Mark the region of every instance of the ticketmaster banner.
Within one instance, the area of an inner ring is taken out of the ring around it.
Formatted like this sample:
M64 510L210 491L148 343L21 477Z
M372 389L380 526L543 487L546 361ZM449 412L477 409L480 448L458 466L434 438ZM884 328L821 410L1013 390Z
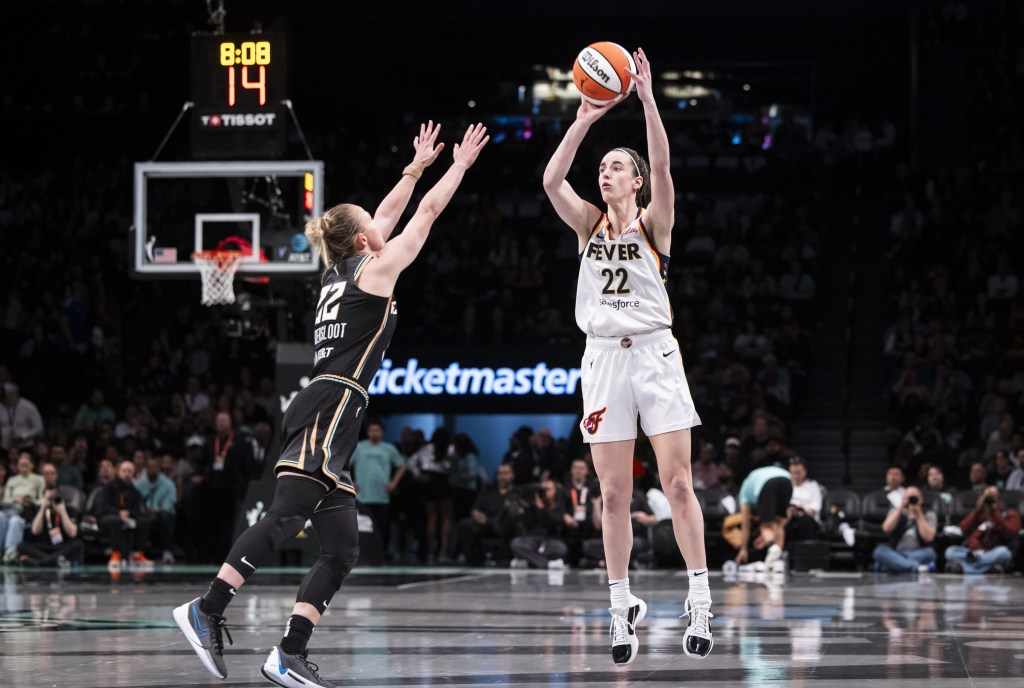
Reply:
M387 352L368 390L371 398L370 415L377 415L395 412L512 412L577 412L579 405L581 348L560 346L534 349L499 347L420 348L413 351L394 348ZM307 345L288 344L290 350L286 364L279 354L278 387L283 411L301 388L309 383L308 374L313 362L313 348ZM303 370L299 362L305 352L308 363Z

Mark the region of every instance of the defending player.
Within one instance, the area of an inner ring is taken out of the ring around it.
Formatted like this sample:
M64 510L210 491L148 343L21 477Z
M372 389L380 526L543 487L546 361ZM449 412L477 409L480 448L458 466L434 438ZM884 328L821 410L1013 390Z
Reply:
M357 205L338 204L307 224L306 235L326 263L313 327L314 363L310 384L295 397L284 414L282 434L283 448L275 468L277 479L274 501L266 516L239 536L206 595L174 609L173 616L207 669L221 680L228 674L223 658L224 610L248 578L279 546L299 533L310 518L320 543L320 556L303 581L280 645L273 648L261 671L268 680L286 688L332 687L331 683L318 675L318 667L307 660L307 644L313 629L358 557L357 513L348 462L357 443L359 428L369 400L367 390L393 334L397 312L392 294L399 275L418 255L432 226L489 139L482 124L471 126L453 150L453 164L423 199L401 235L387 241L412 194L415 182L442 150L443 144L435 144L441 125L425 124L415 140L415 158L373 216Z
M605 211L582 199L565 179L575 155L590 126L610 109L582 102L572 123L544 171L544 188L559 217L577 233L580 257L575 319L588 338L581 369L585 419L581 423L585 441L589 441L604 503L602 525L611 597L612 658L617 666L632 663L637 653L636 625L645 617L646 603L630 594L628 572L632 535L629 508L632 489L632 466L638 414L655 451L663 487L671 503L674 534L689 569L689 594L683 607L689 619L683 643L687 656L706 657L714 645L709 625L711 600L708 582L701 510L691 484L691 427L700 424L685 377L678 344L671 332L671 309L665 285L673 227L675 193L670 175L668 139L654 100L650 65L642 49L634 53L636 90L644 109L650 166L634 149L616 148L604 155L597 174Z

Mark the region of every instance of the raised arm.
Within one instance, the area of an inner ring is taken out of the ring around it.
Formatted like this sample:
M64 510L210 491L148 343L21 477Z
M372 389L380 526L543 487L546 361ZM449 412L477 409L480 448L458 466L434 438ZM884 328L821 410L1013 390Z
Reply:
M598 107L582 99L576 119L570 126L545 169L543 177L543 187L557 214L579 236L579 247L582 252L588 240L590 231L602 213L596 206L583 200L573 189L566 178L580 144L593 123L609 110L611 106Z
M400 180L388 195L381 202L373 216L373 221L380 231L384 242L388 239L409 202L416 183L426 167L431 165L444 147L443 143L434 145L441 128L440 122L435 126L431 119L426 125L421 124L419 135L415 137L413 143L415 151L412 163L406 167Z
M634 75L638 97L643 104L648 145L648 156L650 167L651 200L645 222L651 231L658 250L666 255L670 254L671 234L675 217L674 209L675 195L670 169L669 141L654 98L652 84L651 67L642 48L633 53L638 70Z
M467 169L474 163L482 149L490 139L483 124L469 126L461 143L455 145L452 165L430 191L424 196L415 213L400 235L390 240L379 253L376 259L368 264L359 281L360 288L369 293L386 296L391 294L401 272L416 258L423 246L434 222L448 204L461 182Z

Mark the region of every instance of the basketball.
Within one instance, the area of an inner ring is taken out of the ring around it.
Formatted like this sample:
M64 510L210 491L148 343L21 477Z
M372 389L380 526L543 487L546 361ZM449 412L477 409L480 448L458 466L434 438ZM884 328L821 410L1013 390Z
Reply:
M573 77L576 86L585 100L599 106L606 106L619 101L626 97L634 87L631 71L635 72L636 66L633 58L629 51L614 42L597 42L588 46L579 53L573 68Z

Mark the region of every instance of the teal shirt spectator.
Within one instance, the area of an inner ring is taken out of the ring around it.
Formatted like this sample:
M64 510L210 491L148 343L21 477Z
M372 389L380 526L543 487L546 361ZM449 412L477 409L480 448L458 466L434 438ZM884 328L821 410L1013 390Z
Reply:
M776 466L767 466L753 470L743 482L738 495L740 504L747 504L756 505L761 491L766 483L773 478L783 477L790 480L792 479L789 471L783 468Z
M479 457L474 453L470 453L457 459L456 465L450 477L450 483L453 488L471 491L477 491L479 478L480 464Z
M134 485L142 495L144 507L151 510L162 510L174 514L176 501L176 485L163 474L159 474L154 482L145 476L135 481Z
M367 439L359 442L352 456L350 463L358 489L356 500L365 504L390 504L390 495L385 488L391 479L393 471L404 464L404 459L393 444L383 441L375 444Z

